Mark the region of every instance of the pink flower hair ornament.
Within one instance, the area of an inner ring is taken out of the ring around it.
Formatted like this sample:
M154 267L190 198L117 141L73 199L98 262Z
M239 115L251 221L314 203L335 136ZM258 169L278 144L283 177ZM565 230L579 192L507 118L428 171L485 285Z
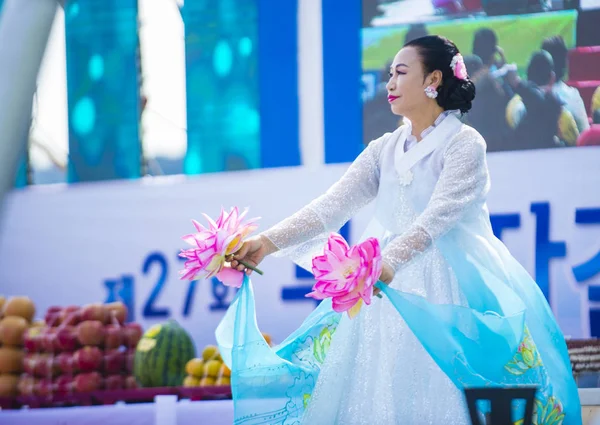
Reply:
M468 75L466 67L463 56L458 52L453 58L451 62L450 66L453 71L455 77L461 80L468 80Z

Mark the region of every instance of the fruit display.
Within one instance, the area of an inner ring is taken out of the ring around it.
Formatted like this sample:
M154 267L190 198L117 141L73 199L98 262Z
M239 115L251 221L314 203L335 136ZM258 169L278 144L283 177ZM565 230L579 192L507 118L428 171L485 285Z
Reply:
M224 364L220 355L219 355L217 347L210 345L204 348L201 358L193 358L187 363L185 369L186 375L182 383L183 387L230 386L230 378L231 374L229 368Z
M12 297L7 300L4 296L0 296L0 397L13 397L17 395L19 386L19 376L23 370L24 364L24 336L33 326L31 322L35 314L35 304L27 297Z
M135 352L134 367L134 375L141 386L145 388L156 387L171 387L180 386L185 376L185 367L189 360L195 357L195 346L188 332L174 320L168 320L167 322L153 326L146 331L137 345Z
M51 307L45 313L45 325L29 327L21 337L26 352L22 359L22 368L24 372L17 383L18 391L22 396L51 397L55 395L65 395L88 392L104 389L114 390L137 387L136 380L132 378L135 349L143 333L141 326L136 323L127 323L127 309L124 304L117 302L108 304L95 303L83 306ZM11 330L22 325L11 322ZM12 330L6 333L11 338L15 337Z
M182 383L183 387L199 387L222 386L230 386L231 372L224 362L216 346L212 345L208 345L203 349L201 358L194 358L188 361L185 367L185 371L186 375ZM263 332L263 336L268 345L272 345L271 336Z
M95 303L82 306L53 306L42 312L43 320L34 321L36 311L34 303L28 297L14 297L7 299L0 296L0 409L48 407L106 404L120 402L151 402L158 394L172 394L192 400L231 398L230 384L231 372L223 362L216 345L206 346L197 359L194 343L188 332L174 320L155 325L145 332L139 324L127 322L128 311L125 305L119 302L107 304ZM265 334L265 338L270 344L270 337Z

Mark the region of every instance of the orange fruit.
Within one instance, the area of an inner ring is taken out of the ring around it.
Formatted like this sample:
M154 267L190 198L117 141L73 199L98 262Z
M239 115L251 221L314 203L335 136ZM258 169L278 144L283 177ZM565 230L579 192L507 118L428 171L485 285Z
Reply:
M199 385L200 387L211 386L215 385L215 379L211 377L204 377L199 381Z
M223 363L221 366L219 373L219 376L222 377L230 378L231 374L231 372L227 365Z
M207 377L205 376L216 378L219 374L219 372L221 368L222 363L217 360L211 360L207 362L206 362L204 366L204 376Z
M221 377L216 380L216 385L219 386L229 386L230 384L230 378L226 377Z
M204 349L202 353L202 359L206 362L210 360L215 358L218 354L218 348L213 345L209 345L204 348Z
M186 366L185 370L187 374L195 377L200 378L203 376L204 367L204 363L202 359L196 358L192 358L194 359L189 360Z
M262 335L269 346L273 345L272 344L272 339L270 335L266 333L262 333Z
M195 387L199 385L200 380L197 378L193 376L189 376L189 375L185 377L183 381L183 386L186 387Z

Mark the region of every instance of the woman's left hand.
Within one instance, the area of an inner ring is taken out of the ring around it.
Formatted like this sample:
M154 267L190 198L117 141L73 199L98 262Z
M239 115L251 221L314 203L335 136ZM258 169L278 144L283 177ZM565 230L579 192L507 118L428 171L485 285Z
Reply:
M388 285L392 282L394 275L394 270L389 265L384 262L382 265L382 271L378 280ZM380 289L374 287L373 290L373 295L376 296L380 293Z

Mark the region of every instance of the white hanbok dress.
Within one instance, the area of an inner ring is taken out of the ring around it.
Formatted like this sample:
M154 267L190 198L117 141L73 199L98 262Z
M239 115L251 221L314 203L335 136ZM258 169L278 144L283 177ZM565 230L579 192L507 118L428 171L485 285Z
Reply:
M224 359L232 369L236 424L377 425L461 425L470 423L463 392L464 387L536 384L540 387L536 401L537 424L581 424L579 403L563 337L544 298L534 282L493 235L485 200L490 187L484 139L472 128L463 124L453 113L443 113L417 144L409 124L370 143L338 182L310 204L264 233L281 250L275 255L286 255L309 270L312 257L322 249L329 233L338 231L358 210L375 201L375 213L363 237L376 237L381 242L383 260L395 270L395 276L382 299L375 298L352 319L334 312L329 301L323 301L298 330L273 350L264 344L256 326L252 288L247 279L216 332Z

